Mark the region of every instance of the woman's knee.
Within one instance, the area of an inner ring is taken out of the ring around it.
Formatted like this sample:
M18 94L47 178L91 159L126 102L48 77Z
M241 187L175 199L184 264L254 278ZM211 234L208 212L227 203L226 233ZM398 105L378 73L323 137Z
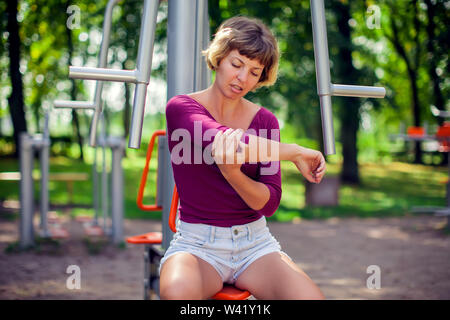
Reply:
M198 300L203 299L201 287L191 282L187 279L170 279L166 280L162 280L160 283L160 298L163 300Z

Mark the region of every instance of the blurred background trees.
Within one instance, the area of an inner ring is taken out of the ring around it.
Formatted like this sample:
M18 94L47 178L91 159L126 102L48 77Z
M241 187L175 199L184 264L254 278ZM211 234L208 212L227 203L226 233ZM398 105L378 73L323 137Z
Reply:
M337 155L329 157L342 162L342 182L359 184L358 162L379 160L393 157L393 144L389 140L389 134L398 133L401 122L406 126L420 126L427 122L430 133L443 121L431 114L430 105L446 111L449 107L448 46L450 18L450 1L438 0L385 0L369 1L325 0L328 34L331 75L333 83L385 86L387 90L386 99L368 99L332 97ZM107 1L77 0L22 0L10 1L0 0L0 155L15 156L18 132L41 132L44 111L49 109L51 117L50 130L52 141L63 146L51 150L82 159L87 140L90 122L90 112L52 110L52 101L57 99L92 100L94 84L68 78L68 65L96 66L101 39L103 16ZM268 24L278 38L281 55L279 78L274 87L261 89L248 95L250 99L273 111L279 117L283 141L294 142L313 148L322 148L322 140L319 101L317 95L309 0L209 0L211 36L223 20L238 14L256 17ZM121 1L114 10L108 66L123 69L134 69L139 38L142 0ZM159 10L152 78L143 136L164 127L166 51L167 1L162 1ZM127 136L133 89L133 84L106 84L103 96L106 112L107 132ZM408 161L436 164L435 159L423 157L421 144L417 144L413 155Z

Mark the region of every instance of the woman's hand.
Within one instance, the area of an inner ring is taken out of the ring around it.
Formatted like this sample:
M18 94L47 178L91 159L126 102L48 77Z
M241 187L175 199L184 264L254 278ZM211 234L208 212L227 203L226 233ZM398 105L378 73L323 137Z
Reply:
M240 169L245 160L245 156L243 152L243 148L238 148L243 144L240 141L244 131L240 129L235 130L230 128L224 132L220 131L216 134L214 141L212 145L212 155L217 165L223 174L231 174L237 171L240 171Z
M326 163L324 157L321 152L311 149L301 147L301 153L292 160L298 169L307 180L313 183L320 183L325 173L326 167Z

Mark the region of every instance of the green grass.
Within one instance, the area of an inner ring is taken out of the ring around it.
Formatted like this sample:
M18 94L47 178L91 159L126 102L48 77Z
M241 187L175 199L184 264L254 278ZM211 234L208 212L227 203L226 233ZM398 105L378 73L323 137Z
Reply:
M305 195L304 178L299 174L295 166L291 163L283 162L282 167L283 194L279 209L269 220L286 221L302 218L327 218L335 216L344 217L352 216L361 217L402 216L408 214L412 206L445 206L445 185L441 181L447 177L447 168L418 165L397 162L385 163L360 163L361 186L341 185L339 192L339 205L335 207L310 208L305 206ZM144 218L161 220L161 212L143 212L136 206L136 199L142 170L144 166L146 145L139 150L127 149L127 156L123 160L125 184L124 188L125 196L124 202L125 212L125 218ZM92 152L86 155L86 163L62 157L50 158L50 172L86 172L92 175ZM74 190L73 199L75 203L92 205L92 180L85 182L74 182ZM49 188L50 203L55 204L65 204L69 200L65 182L49 181ZM0 181L0 200L19 200L19 182L9 181ZM156 175L156 157L152 161L144 200L146 204L154 203ZM19 171L18 161L7 159L0 159L0 171ZM327 175L338 175L340 171L340 164L327 163ZM71 215L94 215L93 209L78 209L71 209ZM35 182L35 199L39 197L39 184ZM38 161L35 161L35 170L39 172Z

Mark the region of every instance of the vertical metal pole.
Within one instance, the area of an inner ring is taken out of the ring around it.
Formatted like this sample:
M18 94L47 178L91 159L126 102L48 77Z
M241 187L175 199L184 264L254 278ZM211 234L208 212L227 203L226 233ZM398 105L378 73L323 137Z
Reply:
M332 112L331 95L332 95L330 74L328 50L327 34L324 3L323 0L310 0L311 7L312 23L314 50L315 57L316 75L318 95L319 94L322 119L322 126L324 146L324 151L326 155L335 154L334 131L332 117Z
M101 181L101 202L103 222L103 230L105 234L109 234L108 225L107 226L108 211L109 207L108 206L108 176L106 162L106 128L104 116L103 112L100 116L101 124L102 124L100 140L98 144L102 149L102 169L101 174L102 172Z
M48 122L48 113L45 113L44 120L44 127L42 139L42 144L39 149L40 151L41 180L40 189L40 206L41 222L40 220L42 235L43 237L47 237L51 235L48 230L47 220L47 216L49 208L49 193L48 189L49 171L49 150L50 144Z
M20 155L20 171L21 175L20 188L20 202L21 206L20 211L20 247L23 249L34 245L33 218L34 209L33 204L34 201L33 196L34 195L32 174L33 164L33 159L32 138L24 131L20 136L21 142Z
M145 0L144 3L143 16L141 24L139 43L138 54L136 68L138 72L137 77L137 81L135 89L135 96L133 105L128 148L139 148L140 146L142 128L145 108L146 93L150 78L152 62L153 48L159 0Z
M206 66L205 60L201 52L208 47L209 43L209 35L210 37L209 26L208 3L206 0L197 0L196 13L196 18L195 47L194 52L195 56L194 91L197 91L205 89L210 85L211 73L210 69Z
M94 156L92 168L93 184L93 198L94 216L93 225L98 226L99 208L99 191L98 174L97 163L97 159L98 147L96 142L94 145Z
M167 96L168 100L176 95L190 93L194 91L195 53L196 43L195 39L196 27L196 5L192 5L192 1L178 0L170 0L168 6L168 41ZM167 249L173 236L168 224L168 220L170 211L174 182L169 150L167 142L164 154L164 178L163 197L163 219L162 223L163 229L163 238L162 247Z
M107 5L105 12L105 16L103 24L103 33L101 46L99 54L98 68L105 68L107 64L108 51L110 39L110 35L112 19L112 13L114 6L121 0L110 0ZM97 124L98 126L99 117L102 112L103 106L103 100L102 102L101 97L103 86L103 81L97 81L95 89L94 98L94 103L95 109L91 123L90 134L90 145L95 146L96 140Z
M123 230L124 194L123 187L124 183L123 178L122 159L125 146L125 142L120 137L109 137L108 144L112 151L111 181L111 201L112 199L111 208L112 232L112 240L114 244L119 244L123 242Z

